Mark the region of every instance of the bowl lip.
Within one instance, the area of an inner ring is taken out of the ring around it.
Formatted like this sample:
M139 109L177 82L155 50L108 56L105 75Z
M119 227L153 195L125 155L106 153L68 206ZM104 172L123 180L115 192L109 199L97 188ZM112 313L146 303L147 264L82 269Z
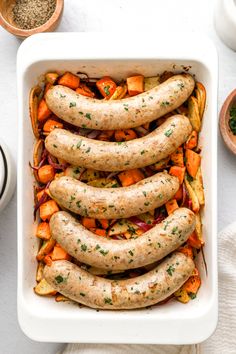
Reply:
M236 143L234 144L230 138L226 124L226 115L228 111L228 109L234 98L236 98L236 89L230 92L230 93L226 98L221 108L220 113L219 123L221 135L225 144L230 151L234 154L236 155Z
M0 25L6 30L14 35L22 37L27 37L34 34L43 32L47 31L50 27L52 25L59 19L62 13L64 6L64 0L56 0L56 6L54 11L51 17L42 25L28 30L19 28L12 25L6 20L2 14L2 12L0 12Z

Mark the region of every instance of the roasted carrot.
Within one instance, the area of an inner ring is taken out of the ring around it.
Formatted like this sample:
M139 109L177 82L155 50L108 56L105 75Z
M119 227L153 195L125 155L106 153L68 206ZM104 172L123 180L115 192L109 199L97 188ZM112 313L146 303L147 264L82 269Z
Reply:
M175 210L179 208L177 203L176 199L171 199L173 200L169 200L165 205L168 215L169 215L175 211Z
M199 167L200 165L201 158L200 155L193 151L189 149L186 149L185 158L186 156L186 167L188 172L191 177L195 178Z
M43 259L44 263L49 266L53 265L52 264L52 252L50 252L50 253L46 255Z
M90 89L90 88L85 85L86 84L81 83L79 87L76 90L76 92L84 96L91 97L91 98L95 97L94 91L93 93Z
M49 89L53 86L51 83L47 83L44 90L44 96L46 94Z
M43 242L43 244L40 249L36 257L38 261L41 261L46 255L50 253L54 246L56 242L54 239L50 238L49 240Z
M61 260L70 260L71 257L70 256L59 244L56 244L53 249L51 256L52 261Z
M96 85L98 89L104 98L108 99L113 95L115 91L117 86L116 83L108 76L106 76L96 82Z
M192 149L196 147L197 147L198 141L198 134L194 129L186 142L184 146L187 149Z
M98 137L98 140L106 141L110 141L110 140L114 133L114 130L105 130L103 131L102 131Z
M131 129L126 129L128 130L116 130L115 133L115 140L119 142L131 140L137 138L137 135L135 131Z
M105 219L99 219L99 223L100 223L103 229L107 229L108 228L110 223L109 224L109 220Z
M44 132L50 133L50 132L56 128L60 128L61 129L63 128L63 124L57 121L52 119L48 119L45 123L43 127Z
M193 275L184 283L183 288L183 289L187 291L188 294L196 295L200 287L201 283L201 279L199 275Z
M83 217L82 220L82 225L87 228L89 229L90 228L96 228L96 220L93 218Z
M127 80L128 92L130 96L133 96L141 93L144 92L144 77L141 75L135 75L137 76L128 77Z
M54 72L54 73L52 72L51 74L50 72L46 74L45 77L47 82L51 84L54 84L59 76L58 74Z
M202 242L201 241L197 236L196 232L194 231L189 237L187 241L188 245L192 246L193 248L200 249L202 245Z
M40 206L39 211L40 209L40 217L43 221L50 220L51 216L56 212L59 211L59 207L58 206L54 200L48 200Z
M37 200L39 201L43 194L46 193L49 197L49 189L44 189L42 190L36 194Z
M80 79L79 77L75 75L70 72L67 72L61 76L58 81L58 84L61 85L66 86L74 90L78 88L80 84Z
M182 200L183 196L183 188L182 185L176 193L174 197L174 199L176 199L178 201Z
M97 228L91 228L90 230L94 233L100 236L106 236L107 235L107 231L103 229Z
M120 173L118 176L123 187L131 185L138 182L139 181L145 178L142 172L138 169L132 169Z
M48 223L46 222L42 222L37 226L36 235L37 237L42 239L45 240L49 240L51 236L50 232L50 228Z
M175 152L171 154L170 158L173 164L180 167L184 167L184 161L183 148L181 147L179 147Z
M42 98L40 102L39 102L37 115L38 119L38 121L42 121L46 119L50 116L52 112L51 111L48 107L45 100L43 99Z
M173 166L172 166L169 171L169 173L170 175L178 177L180 185L181 184L182 184L184 179L185 171L186 168L185 167Z
M44 184L46 184L54 179L55 173L54 168L50 165L43 165L45 166L40 167L38 171L38 177L40 182Z
M184 254L188 257L192 258L193 260L193 250L191 246L190 245L186 245L184 246L179 248L178 251Z

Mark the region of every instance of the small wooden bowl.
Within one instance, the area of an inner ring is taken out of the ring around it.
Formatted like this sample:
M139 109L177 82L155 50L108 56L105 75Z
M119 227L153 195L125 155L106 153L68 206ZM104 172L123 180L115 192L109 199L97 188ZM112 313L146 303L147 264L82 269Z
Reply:
M235 155L236 153L236 135L233 134L229 126L230 112L230 111L232 107L236 107L236 90L235 88L229 95L226 99L221 109L220 114L220 118L219 123L221 134L225 143L229 150L231 150Z
M9 32L18 37L23 39L34 34L44 32L50 32L54 31L60 22L63 11L64 5L64 0L56 0L56 7L54 12L50 19L47 22L40 26L29 30L22 29L16 26L13 20L13 14L12 10L16 1L17 0L0 0L0 25L4 28Z

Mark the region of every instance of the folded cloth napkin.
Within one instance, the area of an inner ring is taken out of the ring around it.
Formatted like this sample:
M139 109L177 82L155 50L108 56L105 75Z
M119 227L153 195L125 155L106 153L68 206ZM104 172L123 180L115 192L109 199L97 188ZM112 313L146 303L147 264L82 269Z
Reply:
M219 319L217 328L214 334L207 340L201 344L184 346L144 345L109 344L68 344L62 354L148 354L236 354L236 222L230 225L220 232L218 237L219 243Z

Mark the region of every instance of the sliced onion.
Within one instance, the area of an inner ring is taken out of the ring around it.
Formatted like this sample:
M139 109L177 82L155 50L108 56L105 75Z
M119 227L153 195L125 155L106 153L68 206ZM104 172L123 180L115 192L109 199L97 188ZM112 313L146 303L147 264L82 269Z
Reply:
M151 223L154 225L161 223L165 218L166 217L162 214L158 214L160 215Z
M97 138L100 133L100 131L98 130L92 130L91 132L87 134L87 138L93 139Z
M118 172L112 172L108 174L106 178L109 179L110 179L118 175L120 173Z
M82 168L80 173L77 179L80 180L81 180L83 174L85 173L86 169L84 168Z
M147 130L143 127L142 126L138 127L134 128L134 129L139 135L144 136L148 134L148 130Z
M37 211L41 205L45 202L46 202L46 201L48 197L47 193L45 192L47 188L48 190L50 183L49 181L45 187L44 193L43 194L39 200L39 202L38 200L34 207L34 211L33 216L34 214L34 220L36 219L36 215Z
M139 217L134 216L132 217L130 217L129 220L133 223L139 227L144 231L146 232L147 231L151 229L152 227L152 225L150 225L138 218Z
M67 163L61 164L55 163L53 160L52 156L49 153L48 156L48 162L53 168L57 169L64 170L66 169L68 165Z

